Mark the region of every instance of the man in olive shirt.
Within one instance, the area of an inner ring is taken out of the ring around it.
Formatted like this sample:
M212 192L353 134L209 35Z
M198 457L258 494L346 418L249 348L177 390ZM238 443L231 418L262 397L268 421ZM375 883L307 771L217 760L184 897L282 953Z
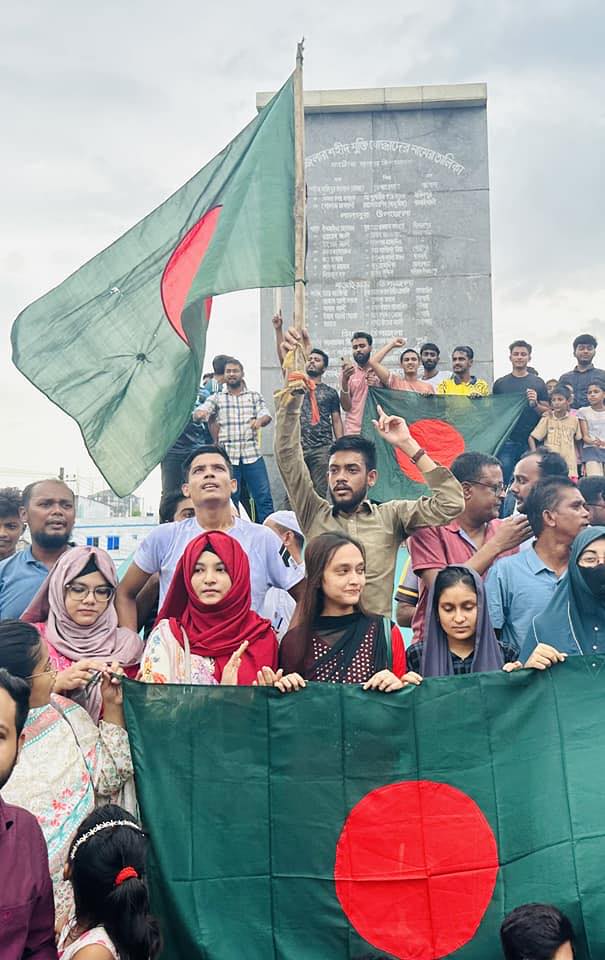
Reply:
M401 541L417 528L449 523L461 513L464 507L463 488L448 470L434 463L411 436L405 420L384 414L379 407L379 420L374 422L375 429L384 440L410 457L422 472L433 493L415 501L403 500L377 504L369 502L368 491L377 480L375 449L373 442L358 435L346 435L333 443L330 453L328 484L331 504L315 492L300 446L300 415L304 394L287 389L276 398L275 455L280 474L306 540L325 532L340 532L360 541L366 550L366 583L362 601L369 612L391 616L396 558ZM291 328L283 338L291 348L301 339L305 349L310 349L308 334Z

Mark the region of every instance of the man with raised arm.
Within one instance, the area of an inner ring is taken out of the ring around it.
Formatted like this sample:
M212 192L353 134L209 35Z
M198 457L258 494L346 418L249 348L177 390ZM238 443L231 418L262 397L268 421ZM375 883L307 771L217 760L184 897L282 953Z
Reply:
M415 529L447 523L459 515L464 506L462 487L449 471L434 462L412 437L405 421L401 418L387 415L379 408L379 419L373 423L377 433L387 442L407 455L423 473L433 493L415 500L396 500L378 504L368 500L368 492L377 480L375 444L360 435L346 435L334 442L330 450L328 481L330 503L315 492L300 446L300 414L304 394L288 387L276 399L275 455L282 479L306 540L325 532L338 531L361 541L366 551L366 585L362 598L367 610L387 616L391 614L397 551L402 540ZM290 350L301 344L306 353L311 349L307 332L290 328L284 336L284 342Z

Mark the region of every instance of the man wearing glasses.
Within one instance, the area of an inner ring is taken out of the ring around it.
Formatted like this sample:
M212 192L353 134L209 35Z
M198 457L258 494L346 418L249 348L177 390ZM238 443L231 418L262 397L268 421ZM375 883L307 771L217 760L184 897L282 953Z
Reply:
M407 544L413 569L419 578L419 598L412 622L415 643L423 638L426 607L429 590L439 571L449 564L461 564L472 568L483 577L499 557L515 553L522 542L532 536L531 528L525 516L510 517L505 520L498 520L501 504L505 494L501 462L494 457L480 453L468 452L460 455L453 461L450 470L463 487L465 506L461 515L453 522L440 527L427 527L421 529L408 538Z

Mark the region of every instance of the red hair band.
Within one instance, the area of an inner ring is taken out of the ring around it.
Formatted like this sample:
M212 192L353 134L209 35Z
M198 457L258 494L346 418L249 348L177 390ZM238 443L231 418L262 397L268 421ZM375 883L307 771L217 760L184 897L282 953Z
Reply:
M139 878L139 874L135 868L131 866L127 866L120 870L115 879L114 884L116 887L121 885L125 881L129 879Z

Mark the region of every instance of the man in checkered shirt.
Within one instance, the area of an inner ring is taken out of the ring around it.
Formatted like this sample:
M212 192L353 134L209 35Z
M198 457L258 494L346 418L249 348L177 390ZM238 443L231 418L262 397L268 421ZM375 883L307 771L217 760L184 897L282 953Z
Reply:
M233 466L233 474L238 484L238 490L233 496L234 503L238 503L243 479L254 501L256 509L255 521L262 523L274 510L266 465L260 451L260 429L268 425L272 418L261 394L247 389L243 380L244 372L242 364L234 358L230 358L225 365L225 381L222 391L214 394L195 410L193 420L207 420L215 414L219 432L219 442L226 448Z

